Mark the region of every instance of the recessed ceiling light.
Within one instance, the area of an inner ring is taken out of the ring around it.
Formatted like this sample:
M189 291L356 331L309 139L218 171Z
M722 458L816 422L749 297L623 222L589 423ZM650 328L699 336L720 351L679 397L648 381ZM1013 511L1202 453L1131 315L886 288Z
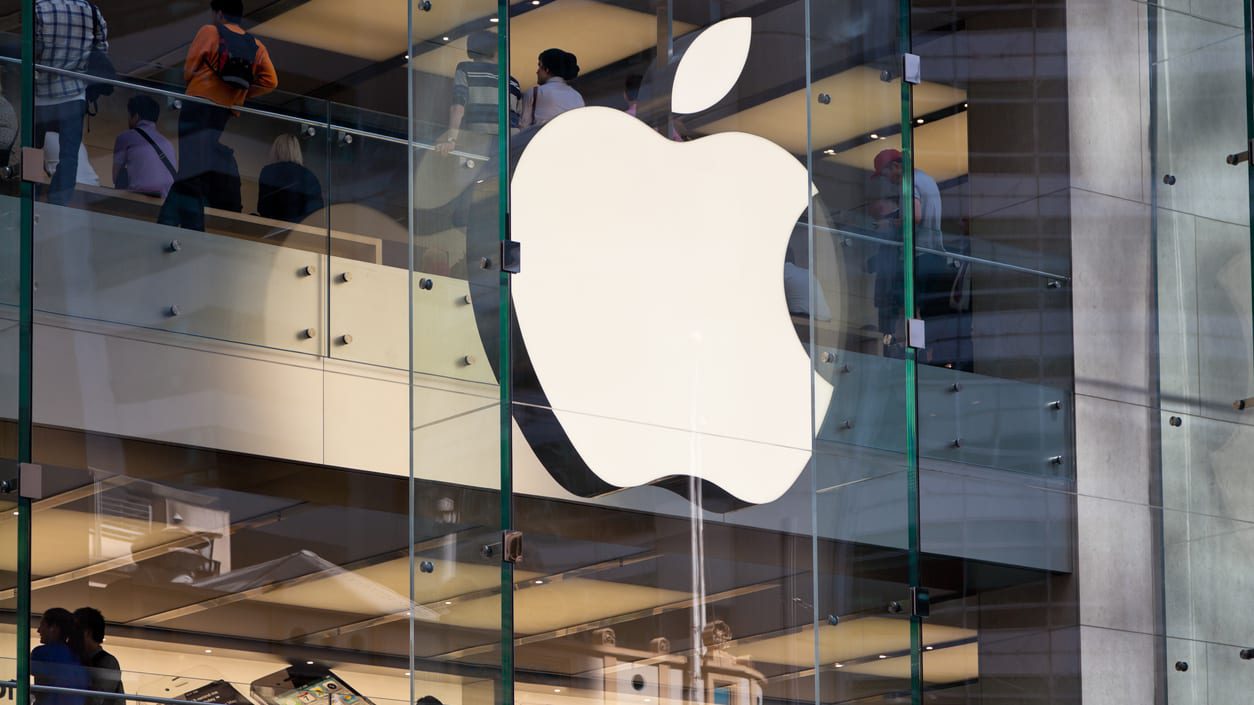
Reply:
M828 150L824 150L824 153L828 155L833 155L837 152L833 149L826 149Z
M11 513L15 516L17 516L21 513L17 510L16 510Z
M408 677L409 676L411 675L411 672L407 671L405 673L404 671L404 676Z
M926 646L925 649L929 651L934 650L935 647L933 646Z
M450 41L450 37L448 36L444 36L442 39L447 42L448 41Z
M314 661L311 660L307 660L306 663L308 665L314 665Z
M544 581L540 579L538 579L533 582L538 585L544 584Z
M535 6L539 6L541 4L541 0L532 0L532 2L531 4Z
M560 693L561 691L561 689L559 688L555 688L554 691L554 693Z
M490 18L489 22L490 21L492 23L498 23L500 19L496 18Z
M212 649L204 649L204 653L209 654L213 653L212 652Z
M924 119L920 118L916 120L917 125L918 124L922 124L924 123Z
M963 106L963 108L967 108L969 107L968 103L964 103Z
M870 139L875 140L879 139L879 137L877 134L873 133L871 134L870 135Z
M837 668L843 668L845 664L837 662L837 663L832 664Z
M884 659L888 658L887 655L882 654L877 657L880 659Z
M445 601L444 604L447 605L452 605L453 603L451 600L449 601Z

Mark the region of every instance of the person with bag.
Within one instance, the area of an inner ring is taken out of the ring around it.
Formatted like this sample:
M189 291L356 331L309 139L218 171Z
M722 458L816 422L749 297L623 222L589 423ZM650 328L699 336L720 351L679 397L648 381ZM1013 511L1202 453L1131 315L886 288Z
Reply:
M551 48L539 53L536 73L538 85L523 95L521 110L520 128L538 127L562 113L585 105L584 98L568 83L577 77L580 71L575 54L556 48Z
M115 141L113 156L113 174L114 188L144 194L165 197L170 189L177 174L173 145L158 131L156 123L160 112L159 104L151 97L137 94L128 101L129 129L119 134Z
M178 129L178 175L160 212L158 223L204 231L204 210L214 179L212 175L222 133L238 107L247 100L270 92L278 86L277 74L265 46L240 26L243 14L243 0L212 0L213 24L202 26L191 43L184 66L186 94L203 100L184 101L180 114Z
M58 132L61 156L47 191L48 202L60 205L67 205L73 194L77 175L79 147L82 142L84 117L87 107L88 81L77 76L37 70L35 74L35 146L42 149L48 132ZM107 53L107 25L98 8L86 0L35 0L35 60L37 64L80 74L89 71L89 58Z

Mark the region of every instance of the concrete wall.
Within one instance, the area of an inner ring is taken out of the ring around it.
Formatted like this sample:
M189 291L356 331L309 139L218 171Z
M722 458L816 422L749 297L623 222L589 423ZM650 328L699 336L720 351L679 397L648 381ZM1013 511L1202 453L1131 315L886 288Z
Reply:
M1237 658L1237 647L1254 628L1237 596L1250 581L1247 561L1254 544L1254 503L1249 492L1250 417L1231 411L1232 400L1249 395L1254 379L1251 366L1248 172L1225 165L1224 156L1246 145L1242 17L1236 3L1166 2L1162 8L1121 0L1072 0L1068 5L1075 320L1081 637L1084 698L1100 703L1233 702L1250 689L1254 672Z
M1078 566L1082 692L1084 703L1144 705L1160 698L1156 641L1159 592L1156 586L1156 515L1149 505L1157 471L1154 294L1150 200L1148 46L1146 5L1128 0L1068 0L1067 27L1071 169L1074 353L1076 412Z

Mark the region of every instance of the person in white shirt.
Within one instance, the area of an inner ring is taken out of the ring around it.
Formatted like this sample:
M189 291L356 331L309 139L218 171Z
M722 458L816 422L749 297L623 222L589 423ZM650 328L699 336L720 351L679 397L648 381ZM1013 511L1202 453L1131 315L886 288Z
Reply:
M557 48L549 48L539 55L536 73L538 85L523 95L520 128L540 126L562 113L585 105L583 98L569 83L577 77L580 69L575 55Z
M784 270L784 285L786 302L790 314L796 316L813 316L816 321L830 321L833 317L820 283L816 282L808 269L802 268L795 263L795 258L790 247L786 252ZM814 287L814 308L811 312L811 287Z

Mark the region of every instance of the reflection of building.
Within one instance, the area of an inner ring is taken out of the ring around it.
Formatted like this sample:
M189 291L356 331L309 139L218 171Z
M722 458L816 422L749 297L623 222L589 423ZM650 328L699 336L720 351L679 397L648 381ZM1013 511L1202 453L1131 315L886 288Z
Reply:
M554 0L495 2L247 2L244 24L267 44L280 73L280 91L244 106L222 137L240 164L243 212L208 208L205 233L156 226L157 199L111 189L111 149L134 94L158 99L162 133L177 135L184 46L204 18L196 4L101 2L120 79L83 139L103 186L81 186L69 207L52 206L10 181L0 196L0 418L0 580L0 678L27 668L21 605L101 608L131 698L320 702L328 671L377 705L431 693L446 705L784 705L910 702L1229 703L1254 688L1242 587L1248 580L1250 413L1231 404L1252 394L1246 16L1228 2L1166 7L1123 0L760 4ZM570 157L591 168L570 174L542 155L558 132L510 135L505 113L449 131L459 65L476 58L474 113L491 117L495 62L467 55L470 35L508 25L510 72L531 91L537 54L552 46L577 54L582 71L573 84L590 106L625 108L624 87L638 85L636 121L609 110ZM303 164L320 182L326 207L293 224L256 216L257 178L277 135L299 135ZM720 40L697 82L705 108L674 114L682 66L700 65L700 36L727 19L749 19L748 48ZM3 96L29 118L35 99L21 91L35 64L0 49ZM913 215L914 167L938 182L940 231ZM746 143L768 148L797 178L736 170L773 162L737 152ZM552 298L539 309L501 305L542 276ZM541 178L502 197L501 175L527 158ZM0 19L11 49L32 25L29 2ZM785 306L784 261L811 290ZM561 212L572 214L560 253L543 250ZM902 84L905 46L921 60L920 82ZM906 144L912 164L876 164L876 156ZM263 680L293 666L304 691ZM521 243L521 272L513 268L504 233ZM762 401L792 382L795 404ZM743 490L779 485L767 502Z

